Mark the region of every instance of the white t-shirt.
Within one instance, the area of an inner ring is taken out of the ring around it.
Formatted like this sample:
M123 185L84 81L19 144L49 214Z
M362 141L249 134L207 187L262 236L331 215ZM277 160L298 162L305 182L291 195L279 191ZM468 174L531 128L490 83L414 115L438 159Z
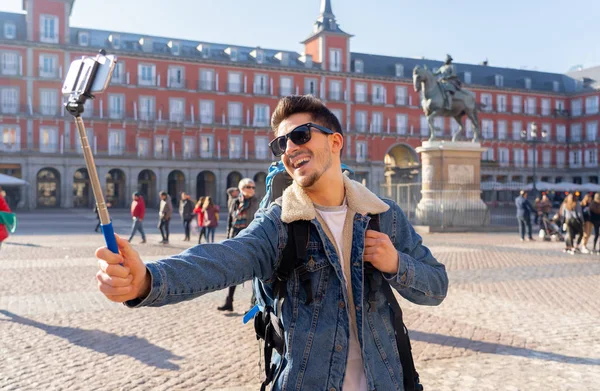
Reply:
M351 322L350 329L349 351L348 356L346 371L342 387L343 390L348 390L367 391L366 379L359 341L357 335L357 326ZM326 207L315 205L315 208L325 222L334 237L339 253L338 255L342 269L344 272L343 251L343 229L347 213L347 205L344 199L343 205L334 207ZM348 285L347 279L345 284Z

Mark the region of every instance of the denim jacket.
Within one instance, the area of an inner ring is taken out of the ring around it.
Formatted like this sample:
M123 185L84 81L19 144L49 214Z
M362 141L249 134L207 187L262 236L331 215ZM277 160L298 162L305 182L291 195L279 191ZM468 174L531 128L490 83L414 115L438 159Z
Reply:
M369 311L368 283L363 274L363 255L365 234L371 214L380 214L380 230L389 236L399 255L399 268L396 274L379 273L376 278L384 278L407 300L420 305L439 305L446 296L448 281L444 265L437 262L408 221L401 209L392 201L380 199L362 185L345 177L344 182L348 207L356 212L353 221L351 253L351 290L353 300L349 301L344 277L335 247L316 217L314 205L298 185L292 184L284 193L280 207L277 203L258 211L252 223L236 237L219 243L197 245L175 256L147 264L152 280L151 291L146 298L133 300L125 303L129 307L160 306L192 299L207 293L238 284L256 277L265 281L268 288L274 270L282 258L282 253L287 241L287 223L297 220L311 220L311 226L306 261L303 269L309 271L313 295L313 301L306 305L306 294L296 272L288 282L288 299L283 302L281 318L285 328L286 350L284 358L274 357L283 366L274 382L273 390L340 390L343 382L347 359L351 317L356 319L358 335L369 390L403 390L403 376L390 311L383 293L378 292L375 311ZM354 302L354 308L349 308L349 302ZM355 311L355 317L348 312Z

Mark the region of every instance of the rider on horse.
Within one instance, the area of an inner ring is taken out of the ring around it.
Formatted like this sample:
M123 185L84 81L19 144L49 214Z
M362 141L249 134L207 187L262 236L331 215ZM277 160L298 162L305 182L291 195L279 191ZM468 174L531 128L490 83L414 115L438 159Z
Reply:
M461 90L461 82L456 74L456 70L452 64L453 59L448 53L444 65L434 72L434 75L440 75L440 83L445 93L446 100L447 110L452 110L452 97L456 92Z

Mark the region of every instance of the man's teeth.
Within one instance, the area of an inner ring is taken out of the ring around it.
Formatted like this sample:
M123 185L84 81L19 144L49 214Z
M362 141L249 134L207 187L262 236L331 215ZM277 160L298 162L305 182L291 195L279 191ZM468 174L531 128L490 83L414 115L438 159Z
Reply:
M294 167L297 168L303 164L309 161L310 159L309 157L305 157L305 158L300 159L294 162Z

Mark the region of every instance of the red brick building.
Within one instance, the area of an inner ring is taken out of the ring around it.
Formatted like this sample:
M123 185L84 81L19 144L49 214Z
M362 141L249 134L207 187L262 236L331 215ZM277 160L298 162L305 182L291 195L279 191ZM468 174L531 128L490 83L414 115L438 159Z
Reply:
M434 69L443 63L436 61L374 55L351 52L351 36L340 29L328 0L322 0L320 14L301 53L143 35L69 27L69 17L74 0L23 0L23 14L0 13L0 172L26 179L32 186L8 194L23 207L91 207L93 197L72 118L64 112L59 87L71 61L83 55L93 55L102 47L119 59L109 90L87 105L84 117L107 198L118 206L126 206L132 192L140 189L155 206L159 190L166 189L176 198L183 189L195 196L212 195L222 205L225 201L225 190L244 177L252 177L262 189L272 156L268 150L270 116L280 96L309 93L321 97L339 118L345 131L346 149L342 159L357 172L357 177L377 192L386 181L418 180L420 166L415 149L429 134L412 81L412 69L419 64ZM489 150L483 156L482 181L531 183L535 145L539 151L537 158L538 179L550 182L571 181L577 183L598 182L598 129L600 92L592 75L567 75L466 64L455 64L461 80L486 107L480 115L483 143ZM549 134L536 145L521 139L521 131L534 121ZM457 124L438 117L439 137L450 138ZM471 127L467 120L467 137Z

